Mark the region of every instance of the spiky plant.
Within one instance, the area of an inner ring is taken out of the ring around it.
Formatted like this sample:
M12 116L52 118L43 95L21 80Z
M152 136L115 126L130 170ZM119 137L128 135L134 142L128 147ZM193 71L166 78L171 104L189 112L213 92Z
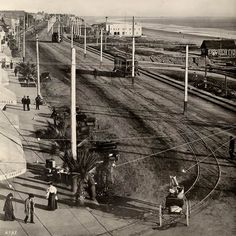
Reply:
M29 80L32 79L35 81L36 79L36 65L34 64L28 63L30 62L25 63L23 62L19 62L21 63L17 63L17 67L20 74L26 79L27 83L29 83Z

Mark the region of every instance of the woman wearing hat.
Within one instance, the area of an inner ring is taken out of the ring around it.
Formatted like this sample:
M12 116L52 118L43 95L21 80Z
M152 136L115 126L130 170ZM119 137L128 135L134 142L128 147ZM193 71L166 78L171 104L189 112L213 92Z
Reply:
M12 193L9 193L7 196L4 206L3 211L5 212L4 219L6 221L14 221L15 219L13 205L12 203L13 195Z

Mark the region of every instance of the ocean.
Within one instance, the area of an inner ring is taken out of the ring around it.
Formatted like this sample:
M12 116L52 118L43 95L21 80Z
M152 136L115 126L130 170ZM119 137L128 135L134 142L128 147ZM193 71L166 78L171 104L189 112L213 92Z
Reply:
M141 24L143 28L166 31L168 32L172 32L188 34L201 36L206 37L225 38L232 39L236 40L236 17L136 17L134 22ZM118 23L124 22L129 23L133 22L131 17L108 17L108 23ZM105 17L95 20L98 22L105 21Z

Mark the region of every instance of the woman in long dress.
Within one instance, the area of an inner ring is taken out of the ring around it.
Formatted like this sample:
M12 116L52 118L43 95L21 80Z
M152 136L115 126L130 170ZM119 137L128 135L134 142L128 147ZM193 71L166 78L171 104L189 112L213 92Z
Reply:
M47 193L46 197L48 200L48 208L49 210L53 210L57 209L57 199L58 201L57 194L57 188L55 186L54 187L52 183L49 183L49 188L47 189Z
M13 194L11 193L10 192L7 196L4 206L3 210L5 213L4 220L7 221L14 221L15 219L13 205L12 201L13 197Z

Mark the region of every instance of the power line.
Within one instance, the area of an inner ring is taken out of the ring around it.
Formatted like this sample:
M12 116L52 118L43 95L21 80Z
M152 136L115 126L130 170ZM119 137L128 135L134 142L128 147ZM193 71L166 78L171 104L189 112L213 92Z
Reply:
M178 145L167 149L156 153L151 154L151 155L144 156L140 158L135 159L131 161L129 161L116 165L116 167L124 166L125 165L140 161L141 160L143 160L147 158L154 157L157 155L176 149L176 148L184 146L190 144L200 141L202 141L202 139L208 138L212 136L215 136L217 134L227 132L230 130L232 130L236 128L234 127L232 128L231 128L227 130L220 131L216 133L212 134L211 135L202 137L203 138L195 139L194 141L183 143L185 144Z

